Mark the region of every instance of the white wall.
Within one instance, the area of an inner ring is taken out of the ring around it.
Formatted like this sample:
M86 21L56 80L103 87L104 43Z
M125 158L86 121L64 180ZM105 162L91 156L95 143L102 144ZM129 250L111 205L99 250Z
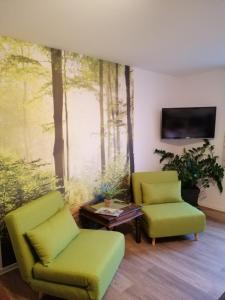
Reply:
M180 94L182 85L179 78L155 73L141 70L142 69L135 69L134 74L134 90L135 94L134 115L134 145L135 167L136 171L158 170L162 169L159 163L159 156L153 153L155 148L164 148L170 151L176 151L176 144L166 142L160 139L161 107L177 106L180 98Z
M216 124L215 133L215 138L211 140L211 143L215 145L215 151L219 158L219 162L222 163L223 153L223 146L225 131L225 70L219 69L211 71L186 77L182 79L183 88L182 101L183 106L216 106L217 108ZM216 187L213 186L201 193L200 202L201 205L215 209L225 211L225 191L221 195ZM223 182L224 190L225 190L225 179Z
M224 134L225 134L225 70L218 69L212 71L184 77L176 77L159 74L138 69L135 69L134 73L135 95L134 120L134 145L135 167L136 171L160 170L159 157L153 153L155 148L162 148L169 151L176 152L181 152L184 147L192 147L202 141L190 140L187 141L183 140L166 141L160 139L160 125L161 107L168 107L203 106L217 106L217 115L215 137L211 142L215 145L216 153L219 157L220 162L222 162ZM215 209L225 211L225 191L221 195L215 186L201 193L200 204ZM225 188L225 180L224 182L224 190Z

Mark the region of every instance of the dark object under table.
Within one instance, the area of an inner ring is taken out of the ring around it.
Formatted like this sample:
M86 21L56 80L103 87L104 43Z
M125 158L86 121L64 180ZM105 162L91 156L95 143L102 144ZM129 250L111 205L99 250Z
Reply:
M140 220L143 214L141 210L141 206L139 206L133 203L129 203L131 204L126 204L122 207L118 208L124 211L117 217L100 214L95 213L96 209L94 204L84 205L80 210L80 215L79 213L81 223L85 228L89 221L92 221L105 227L109 230L113 230L116 226L126 223L130 221L135 220L136 238L136 242L139 243L141 242L141 235Z

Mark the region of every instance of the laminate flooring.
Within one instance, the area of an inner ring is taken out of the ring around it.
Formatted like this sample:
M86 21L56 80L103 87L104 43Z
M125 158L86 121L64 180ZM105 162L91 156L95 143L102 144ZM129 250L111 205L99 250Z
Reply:
M122 263L111 285L105 295L104 300L192 300L217 300L225 291L225 223L215 221L209 219L207 222L207 230L199 236L199 241L193 241L193 236L170 238L156 240L156 246L152 247L151 242L145 235L142 239L142 243L138 244L134 241L133 227L127 224L119 229L124 232L126 240L126 253ZM0 300L38 300L37 294L32 291L21 279L17 269L0 277ZM57 298L48 296L44 296L43 300L56 300Z

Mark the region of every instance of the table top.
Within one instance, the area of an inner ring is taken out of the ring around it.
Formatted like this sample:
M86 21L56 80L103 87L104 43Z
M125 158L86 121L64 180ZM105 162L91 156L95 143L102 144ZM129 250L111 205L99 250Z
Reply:
M95 213L96 210L101 207L104 207L104 202L101 202L97 203L91 203L87 205L84 205L80 210L80 214L95 221L104 225L108 227L118 225L122 223L126 222L135 218L143 215L142 211L141 210L141 206L140 206L133 203L126 204L128 203L113 203L111 207L109 208L117 208L123 210L123 212L118 216L112 216L100 214Z

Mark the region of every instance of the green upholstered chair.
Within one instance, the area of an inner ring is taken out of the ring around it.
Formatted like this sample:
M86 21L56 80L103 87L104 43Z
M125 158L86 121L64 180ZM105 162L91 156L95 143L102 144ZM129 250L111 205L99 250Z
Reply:
M61 249L54 259L49 263L45 264L42 263L28 240L27 236L32 237L31 233L38 230L44 226L54 226L48 224L50 220L63 211L64 203L61 194L57 192L52 192L44 196L11 212L4 218L10 235L22 278L29 284L32 289L38 292L40 297L44 294L48 294L54 296L66 299L93 300L98 300L102 298L118 268L119 265L124 255L124 236L118 232L96 230L78 229L70 213L68 218L68 222L61 223L60 227L69 228L74 222L74 226L71 231L73 239L65 246L64 243L67 238L69 229L65 230L61 237L56 237L57 233L53 236L46 239L44 247L54 247L59 243L60 248L63 244L64 249ZM42 237L47 234L48 229L41 233ZM59 229L60 234L63 229Z
M132 183L134 200L136 204L142 205L143 217L142 224L144 229L149 237L152 238L152 244L155 245L156 238L183 235L194 233L196 241L198 238L198 233L204 231L205 227L205 215L201 211L182 200L181 196L180 183L178 180L178 176L176 171L161 171L157 172L137 172L132 174Z

